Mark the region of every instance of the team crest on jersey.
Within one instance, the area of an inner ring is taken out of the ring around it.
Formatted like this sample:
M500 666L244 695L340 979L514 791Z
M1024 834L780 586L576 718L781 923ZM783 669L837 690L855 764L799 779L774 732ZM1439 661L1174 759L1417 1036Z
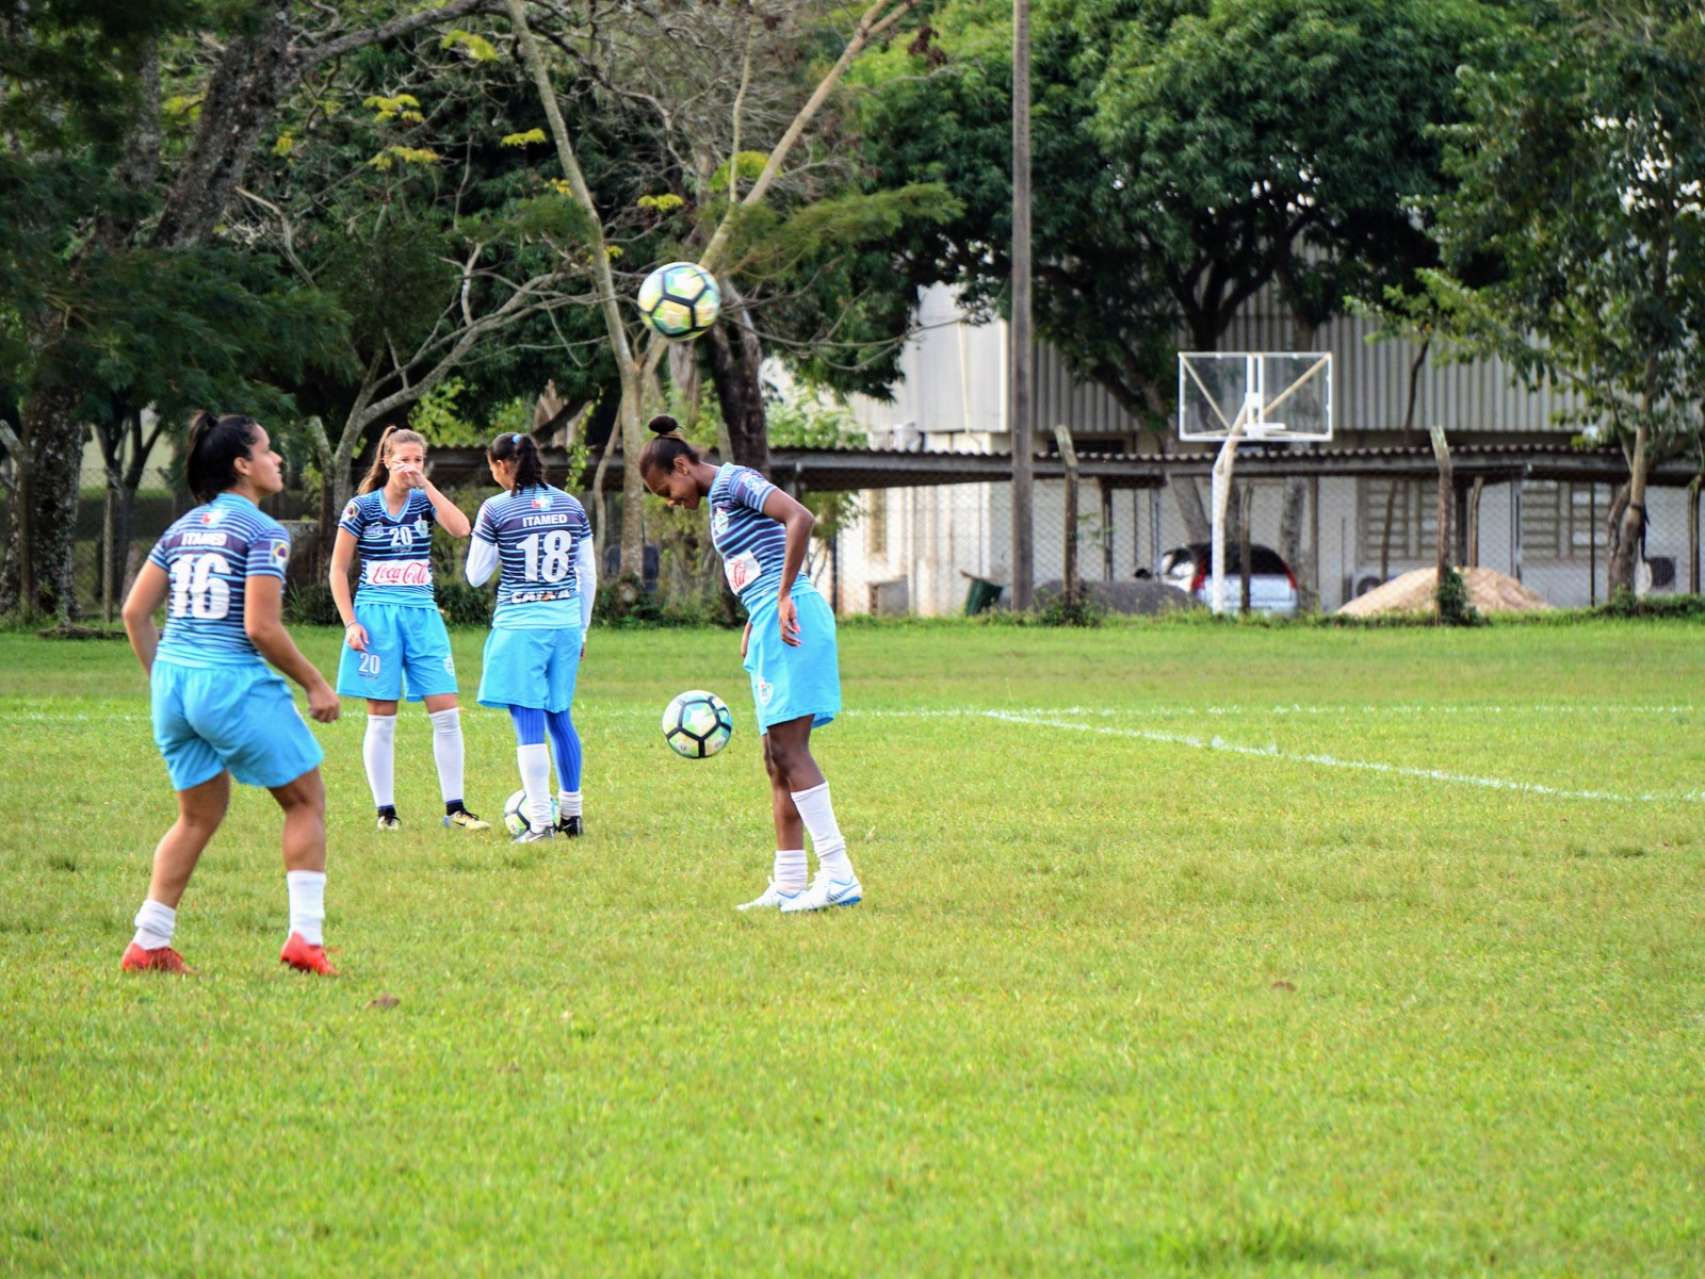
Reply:
M414 529L415 535L422 538L426 538L429 534L428 523L423 516L414 522Z
M534 509L547 509L550 505L550 498L547 496L539 496L531 499L530 505Z
M274 543L271 554L274 563L281 567L288 563L290 555L290 547L288 542L280 541Z
M759 699L761 703L767 706L771 701L773 694L773 685L766 681L760 678L758 682L758 689Z
M217 523L222 519L224 512L216 508L211 508L200 515L200 522L204 525L212 525Z
M712 517L712 531L713 537L718 538L727 533L730 522L729 512L725 509L716 509Z
M359 503L355 500L351 500L347 505L344 511L342 518L346 520L352 520L356 518L359 512Z

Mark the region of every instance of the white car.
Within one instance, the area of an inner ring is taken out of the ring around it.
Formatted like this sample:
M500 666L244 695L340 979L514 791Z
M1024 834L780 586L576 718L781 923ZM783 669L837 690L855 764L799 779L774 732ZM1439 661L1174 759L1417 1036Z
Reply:
M1268 546L1251 545L1250 607L1253 612L1289 617L1297 614L1300 592L1295 575L1279 554ZM1168 550L1161 558L1160 580L1184 591L1198 601L1212 607L1212 552L1209 544L1193 544ZM1225 556L1225 605L1228 612L1238 612L1241 602L1241 568L1237 545L1227 545Z

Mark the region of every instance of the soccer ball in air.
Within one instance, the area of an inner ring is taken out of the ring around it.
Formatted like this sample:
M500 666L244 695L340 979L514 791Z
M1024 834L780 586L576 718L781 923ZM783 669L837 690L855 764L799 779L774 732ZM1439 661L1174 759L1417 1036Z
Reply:
M726 704L714 694L704 690L692 690L677 695L668 705L663 713L661 727L668 746L683 758L694 759L706 758L719 752L729 741L733 728L731 714Z
M720 291L713 276L694 262L673 262L659 267L647 276L638 293L637 302L640 310L653 329L669 340L690 340L698 337L715 323L720 310Z
M505 801L503 816L504 827L513 836L518 836L529 830L529 822L525 812L526 794L524 789L513 792ZM549 804L549 821L554 826L559 818L557 802L553 796Z

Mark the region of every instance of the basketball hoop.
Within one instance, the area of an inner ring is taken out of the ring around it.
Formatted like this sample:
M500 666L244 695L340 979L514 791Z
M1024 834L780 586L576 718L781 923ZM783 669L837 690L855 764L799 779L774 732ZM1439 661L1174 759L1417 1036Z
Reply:
M1225 611L1225 525L1235 456L1240 441L1275 443L1331 441L1333 429L1332 354L1328 352L1180 352L1178 359L1178 435L1181 442L1216 442L1221 444L1212 469L1212 610L1218 615ZM1282 419L1273 415L1281 406L1288 410Z

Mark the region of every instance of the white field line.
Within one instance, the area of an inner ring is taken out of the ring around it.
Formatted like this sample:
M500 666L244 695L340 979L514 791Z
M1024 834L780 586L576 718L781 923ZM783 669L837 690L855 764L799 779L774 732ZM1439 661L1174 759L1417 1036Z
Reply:
M1646 793L1632 795L1609 791L1560 788L1538 783L1369 761L1348 759L1323 754L1282 752L1276 746L1258 747L1229 743L1218 737L1205 738L1171 732L1090 724L1051 717L990 710L983 717L1004 722L1140 740L1326 768L1343 769L1555 798L1630 803L1705 803L1705 790L1669 795Z
M1116 704L999 708L1006 713L1024 715L1067 715L1081 717L1147 716L1172 717L1296 716L1385 715L1436 715L1652 715L1693 713L1701 708L1690 704L1667 705L1614 703L1454 704L1414 703L1326 704L1242 704L1206 705L1186 703L1162 704ZM842 713L853 718L945 718L985 716L991 708L971 706L933 708L852 708Z

